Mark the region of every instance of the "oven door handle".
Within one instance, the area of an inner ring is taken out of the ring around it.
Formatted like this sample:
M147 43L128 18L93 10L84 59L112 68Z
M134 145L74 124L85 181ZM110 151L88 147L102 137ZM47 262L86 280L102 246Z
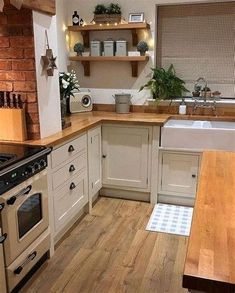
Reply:
M29 263L34 260L37 255L37 251L32 252L34 253L29 254L26 260L18 267L14 270L14 274L17 275L19 275L22 271L25 266Z
M29 194L32 189L32 185L29 185L29 186L23 189L18 193L7 200L7 204L10 205L14 205L14 204L18 197L23 196Z

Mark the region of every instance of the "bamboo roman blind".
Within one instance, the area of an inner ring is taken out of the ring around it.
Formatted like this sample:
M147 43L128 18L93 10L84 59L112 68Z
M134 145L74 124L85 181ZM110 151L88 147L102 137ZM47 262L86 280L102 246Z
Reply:
M224 97L235 97L235 2L228 2L224 3L199 4L191 5L158 6L158 25L157 29L158 33L157 44L157 65L161 67L166 67L173 63L177 72L186 82L189 89L192 90L195 80L199 77L204 77L208 82L208 84L212 91L219 90Z

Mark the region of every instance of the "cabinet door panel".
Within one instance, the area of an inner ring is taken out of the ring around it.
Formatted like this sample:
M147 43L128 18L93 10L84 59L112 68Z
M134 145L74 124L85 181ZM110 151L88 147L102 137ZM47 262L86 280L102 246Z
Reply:
M101 149L101 127L96 128L88 131L88 148L89 180L89 193L90 197L93 197L102 187L102 175L101 156L102 158Z
M161 192L166 192L175 193L175 195L179 194L183 194L189 196L195 196L196 190L198 173L199 161L199 156L195 155L191 155L171 153L163 153L162 157L161 188Z
M148 142L149 132L149 128L137 128L104 126L103 131L103 183L107 185L140 188L148 188L148 161L149 147Z

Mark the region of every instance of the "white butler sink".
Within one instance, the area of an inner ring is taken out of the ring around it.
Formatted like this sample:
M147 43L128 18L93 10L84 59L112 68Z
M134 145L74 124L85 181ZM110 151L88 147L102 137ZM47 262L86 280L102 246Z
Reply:
M161 147L180 148L207 149L226 150L231 151L235 151L235 122L208 121L182 120L178 120L170 119L162 128L161 143Z

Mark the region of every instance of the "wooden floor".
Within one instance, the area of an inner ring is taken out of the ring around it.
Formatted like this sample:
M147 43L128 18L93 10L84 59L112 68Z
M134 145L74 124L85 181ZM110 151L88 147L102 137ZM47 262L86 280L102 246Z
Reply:
M60 245L57 249L53 258L44 264L40 269L21 291L21 293L41 292L39 293L58 292L75 293L84 292L111 293L122 292L135 293L139 292L156 293L177 293L186 292L181 286L184 263L187 245L187 238L178 236L150 232L144 231L152 210L151 204L145 203L105 198L101 198L95 206L91 215L87 215L83 219Z

